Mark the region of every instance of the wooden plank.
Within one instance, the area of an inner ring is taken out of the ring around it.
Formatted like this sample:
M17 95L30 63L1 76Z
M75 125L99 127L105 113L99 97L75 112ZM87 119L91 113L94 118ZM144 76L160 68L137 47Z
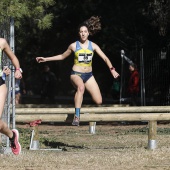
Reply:
M121 114L99 114L95 113L97 114L81 114L80 119L81 122L102 122L106 121L110 122L115 121L147 121L156 120L154 121L163 120L170 120L170 114L166 113L139 113L129 114L125 113ZM71 122L73 119L73 114L34 114L26 114L24 115L20 114L16 114L15 118L16 120L16 122L29 122L40 119L43 121L41 122Z
M66 104L68 105L64 104L18 104L14 107L19 108L70 108L74 107L74 104ZM127 107L130 105L128 104L104 104L100 105L92 104L83 104L82 108L83 107ZM12 108L12 103L11 106Z
M166 113L170 113L170 106L142 106L140 107L97 107L81 108L81 113L92 113L90 112L99 113L129 113L127 112L136 113L157 113L161 112ZM25 113L33 114L37 114L41 113L42 114L46 113L51 114L57 113L62 114L62 113L67 114L72 114L76 111L75 110L74 108L16 108L15 112L17 113L15 114L27 114Z

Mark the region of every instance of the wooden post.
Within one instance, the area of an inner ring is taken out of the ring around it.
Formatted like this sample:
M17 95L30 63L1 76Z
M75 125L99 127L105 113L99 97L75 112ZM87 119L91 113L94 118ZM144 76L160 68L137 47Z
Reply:
M157 146L156 140L157 128L157 121L149 121L149 125L148 140L148 149L152 150L156 148Z
M41 120L35 120L31 122L30 121L30 126L31 126L33 130L32 131L30 145L30 150L39 150L40 149L39 136L38 126L41 122Z
M38 124L37 126L33 126L34 133L34 137L33 140L35 140L39 141L39 135Z

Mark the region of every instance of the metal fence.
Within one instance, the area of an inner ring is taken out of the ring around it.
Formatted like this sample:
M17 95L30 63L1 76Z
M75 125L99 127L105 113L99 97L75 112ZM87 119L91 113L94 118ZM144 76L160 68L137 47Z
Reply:
M169 48L162 48L164 49L152 50L144 50L145 76L146 97L148 99L147 104L150 105L169 105L170 101L169 94L170 96L170 53Z
M170 54L170 50L167 46L166 48L156 49L149 49L145 48L140 50L137 54L136 59L135 57L135 62L138 66L138 70L140 74L140 88L139 101L139 105L143 106L160 106L169 105L170 103ZM129 63L124 60L122 60L122 74L121 72L122 77L121 84L122 84L122 88L120 92L120 102L123 103L128 103L127 87L130 74L129 76L128 66L129 68ZM128 57L133 60L133 57L129 55Z

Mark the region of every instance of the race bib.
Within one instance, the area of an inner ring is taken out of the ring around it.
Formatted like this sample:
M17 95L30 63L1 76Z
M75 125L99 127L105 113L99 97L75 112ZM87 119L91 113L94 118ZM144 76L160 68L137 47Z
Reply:
M83 53L79 53L78 60L79 63L83 63L81 62L86 63L87 63L87 64L91 62L92 60L92 53L88 54Z

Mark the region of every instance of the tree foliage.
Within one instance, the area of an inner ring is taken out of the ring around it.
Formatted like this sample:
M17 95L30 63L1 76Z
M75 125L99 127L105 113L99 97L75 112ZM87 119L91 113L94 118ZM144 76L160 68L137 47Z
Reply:
M33 24L37 25L40 29L44 29L52 27L51 26L51 21L53 18L53 17L52 13L47 13L46 9L50 6L55 4L55 1L53 0L36 0L32 1L26 0L1 0L0 3L0 10L1 8L0 15L0 23L3 23L6 18L10 18L11 17L15 18L15 25L16 27L20 27L24 18L31 19Z
M155 0L153 1L148 1L147 6L143 12L143 14L149 18L151 22L151 23L154 27L158 27L159 33L161 36L165 36L167 32L167 27L169 22L170 12L169 14L170 10L170 4L168 0Z

